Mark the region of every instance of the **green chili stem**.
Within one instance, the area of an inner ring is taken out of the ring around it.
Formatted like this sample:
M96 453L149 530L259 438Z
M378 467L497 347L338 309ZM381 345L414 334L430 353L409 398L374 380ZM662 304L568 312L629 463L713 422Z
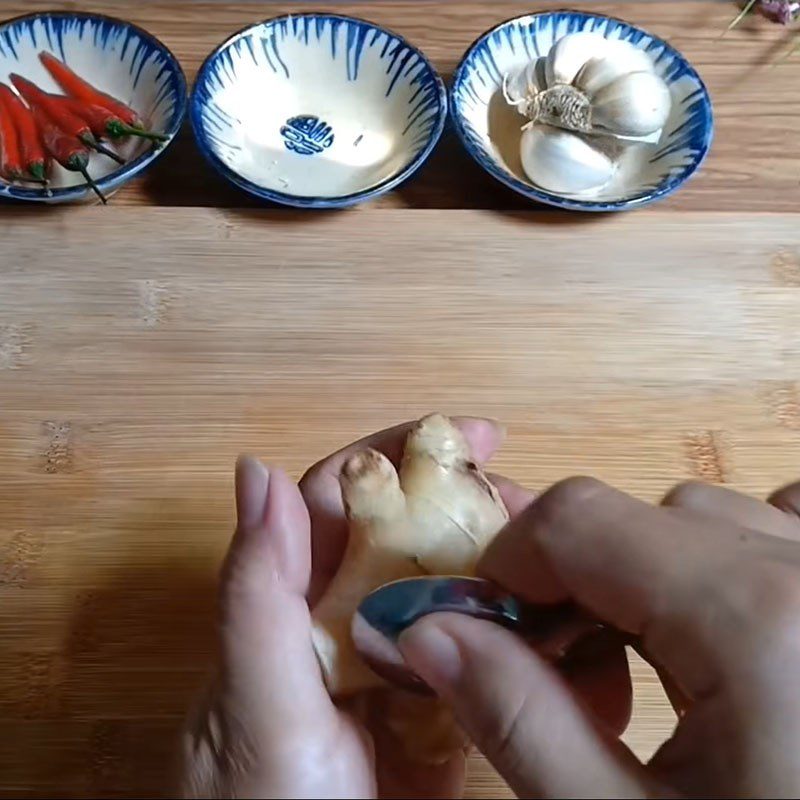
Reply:
M122 165L126 163L124 159L116 153L100 143L90 134L85 134L79 137L79 139L82 143L90 147L100 153L110 158L116 162Z
M33 162L28 164L28 171L32 178L37 181L47 185L48 181L44 162L38 161L40 162Z
M107 124L106 130L109 136L113 138L120 138L126 136L135 136L151 140L157 142L163 142L167 141L169 137L167 135L128 125L121 121L114 120Z
M97 185L88 173L87 166L87 161L85 157L75 155L70 159L69 168L82 174L87 183L105 206L107 204L107 200Z

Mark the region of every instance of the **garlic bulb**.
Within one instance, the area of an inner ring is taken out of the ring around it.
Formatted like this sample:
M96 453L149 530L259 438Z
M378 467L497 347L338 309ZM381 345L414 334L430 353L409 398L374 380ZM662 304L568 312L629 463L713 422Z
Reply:
M662 128L669 113L671 97L668 88L661 78L651 72L631 72L602 87L594 96L592 103L592 120L595 127L616 132L628 136L646 136Z
M615 174L616 164L611 153L606 151L599 140L594 141L589 137L558 128L538 124L527 127L523 132L520 151L524 171L534 184L550 192L558 194L574 195L600 189L610 181Z
M671 95L668 86L654 71L652 62L644 51L626 41L609 40L598 34L581 32L566 35L552 47L547 57L506 77L502 86L506 100L533 123L540 123L585 133L600 133L629 137L646 137L659 131L667 121L671 108Z
M592 95L601 88L626 74L636 72L652 72L653 68L652 62L645 52L625 41L617 40L605 40L605 53L600 57L585 59L582 67L573 80L576 85L580 86L585 93Z
M590 59L603 57L607 50L607 39L600 34L592 33L578 33L567 35L557 41L550 51L546 59L545 73L548 85L553 87L557 84L571 84L582 67Z
M514 97L525 98L536 95L547 88L547 79L545 73L545 59L540 58L531 62L524 68L510 75L506 75L503 86L506 99L510 104L517 105L509 98ZM517 106L520 113L525 114L524 108Z

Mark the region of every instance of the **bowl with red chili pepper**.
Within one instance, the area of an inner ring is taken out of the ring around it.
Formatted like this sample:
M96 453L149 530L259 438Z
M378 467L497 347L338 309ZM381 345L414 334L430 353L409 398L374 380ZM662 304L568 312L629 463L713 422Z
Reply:
M74 12L42 12L19 17L0 23L0 199L35 201L50 203L104 201L118 188L158 160L179 132L187 111L186 79L176 58L165 45L143 29L125 21L100 15Z

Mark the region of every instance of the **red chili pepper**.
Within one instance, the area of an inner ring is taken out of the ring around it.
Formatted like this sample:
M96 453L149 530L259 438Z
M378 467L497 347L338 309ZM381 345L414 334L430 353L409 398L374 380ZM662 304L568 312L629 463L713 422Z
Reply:
M70 102L69 106L73 113L88 123L93 134L97 137L108 136L114 139L129 136L136 136L152 140L159 143L168 140L168 136L163 134L128 125L121 120L117 115L105 108L98 105L88 104L73 98L67 98Z
M11 118L17 132L22 166L35 180L46 184L48 179L50 160L43 148L39 131L31 111L22 101L6 84L0 83L0 101L6 112Z
M65 93L75 99L89 105L96 105L106 109L116 115L124 124L136 128L143 128L142 121L134 110L120 101L107 94L102 92L81 78L62 62L49 53L43 51L39 55L40 60Z
M32 109L33 115L41 133L44 146L47 151L61 166L70 171L80 172L84 177L87 183L105 205L107 200L88 173L88 166L90 153L87 147L76 140L74 136L64 132L38 105L34 105Z
M19 180L24 178L24 172L19 143L19 137L11 113L6 107L4 99L0 95L0 175L9 180Z
M22 96L33 110L40 109L47 116L65 133L74 137L84 144L111 158L120 164L124 164L125 160L116 153L101 145L95 138L88 124L82 119L74 114L68 104L69 98L58 95L48 94L31 82L16 74L11 74L10 79Z

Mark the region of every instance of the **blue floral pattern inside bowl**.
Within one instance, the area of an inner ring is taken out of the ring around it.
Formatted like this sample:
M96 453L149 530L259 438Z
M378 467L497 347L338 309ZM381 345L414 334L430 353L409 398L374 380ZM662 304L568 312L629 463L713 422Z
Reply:
M117 98L135 110L150 129L166 135L168 145L180 129L187 111L187 93L185 77L177 60L165 46L147 32L127 22L100 15L68 12L43 12L16 18L0 24L0 81L8 83L10 74L17 73L49 92L62 91L39 60L40 51L48 51L98 89ZM144 170L163 154L165 147L156 148L147 140L130 137L110 145L127 161L123 166L100 154L92 154L88 171L104 194L110 195L126 182ZM95 194L86 186L83 176L54 165L49 192L29 184L12 184L0 179L0 197L53 203L95 201Z
M466 53L455 74L451 90L451 105L456 131L469 153L492 176L531 200L569 209L587 211L615 211L638 207L671 194L696 171L708 153L713 136L713 121L711 100L703 81L683 56L665 42L627 23L604 16L581 12L560 11L527 15L502 23L481 36ZM626 147L614 179L591 199L556 195L534 186L523 171L519 150L520 128L525 121L503 98L502 85L504 76L548 53L555 42L564 36L579 31L591 31L609 38L626 40L641 49L651 58L655 70L668 84L672 98L672 112L658 139Z
M422 165L441 135L446 116L447 100L443 83L426 57L401 37L371 23L339 15L310 13L280 17L252 26L227 40L209 56L200 70L191 99L191 120L199 147L211 164L232 183L262 199L302 207L340 207L366 200L394 188Z

